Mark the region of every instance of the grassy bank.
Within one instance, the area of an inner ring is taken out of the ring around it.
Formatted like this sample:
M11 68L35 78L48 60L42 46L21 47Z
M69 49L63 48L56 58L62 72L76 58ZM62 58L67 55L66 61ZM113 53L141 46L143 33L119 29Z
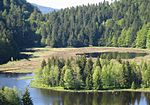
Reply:
M25 76L18 78L18 80L24 80L33 79L33 76Z
M54 56L55 57L64 58L66 59L72 57L76 57L76 54L81 53L99 52L131 52L140 53L144 52L149 54L143 57L137 57L133 59L126 59L130 61L140 62L144 60L146 61L150 61L150 50L146 49L130 48L126 48L108 47L91 47L73 48L50 48L44 47L46 48L31 48L27 49L23 52L20 53L22 54L29 55L31 56L27 59L23 59L15 61L11 61L5 64L0 65L0 72L18 73L30 73L34 71L35 69L39 68L41 63L43 59L46 59Z
M65 92L76 92L83 93L98 92L150 92L150 88L145 88L131 89L120 89L106 90L67 90L62 87L50 87L46 85L40 84L38 84L33 81L31 81L30 86L32 88L46 89L54 91Z

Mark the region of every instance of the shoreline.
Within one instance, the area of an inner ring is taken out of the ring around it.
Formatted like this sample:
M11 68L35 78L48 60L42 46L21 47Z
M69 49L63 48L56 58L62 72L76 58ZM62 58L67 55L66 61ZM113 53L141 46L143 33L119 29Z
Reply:
M8 72L0 71L0 74L33 74L33 72Z
M147 53L149 54L143 57L136 57L132 59L125 59L129 61L134 61L138 63L142 62L143 61L150 61L150 50L148 49L133 48L119 47L108 47L92 46L94 47L89 47L71 48L52 48L44 47L40 48L36 47L32 48L27 48L26 51L20 53L24 54L28 54L27 55L31 54L33 57L28 58L30 59L22 59L14 61L11 61L7 63L1 64L0 65L0 72L7 73L31 73L35 71L33 70L40 68L41 61L44 59L46 59L54 56L60 58L64 58L66 59L72 57L76 57L76 54L80 53L84 53L101 52L128 52L143 53ZM30 50L33 50L33 52L30 52Z
M115 92L139 92L150 93L150 88L145 88L131 89L112 89L108 90L110 89L106 90L69 90L65 89L62 87L50 87L45 85L41 86L43 85L39 85L35 83L32 81L30 83L30 87L32 88L45 89L58 92L62 92L75 93L99 93L112 92L112 93Z
M0 74L33 74L33 72L0 72Z

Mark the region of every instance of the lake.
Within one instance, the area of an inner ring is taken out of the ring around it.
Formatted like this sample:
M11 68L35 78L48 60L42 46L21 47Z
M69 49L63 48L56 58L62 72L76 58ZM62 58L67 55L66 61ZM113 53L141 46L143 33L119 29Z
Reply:
M92 52L90 53L79 53L75 55L79 56L82 55L86 55L87 58L91 58L89 57L95 58L99 57L103 59L132 59L138 57L143 57L149 54L145 53L141 53L129 52Z
M34 105L150 105L150 93L138 92L117 92L91 93L73 93L63 92L59 92L43 89L29 88L30 94L32 98ZM29 76L33 74L0 74L0 87L4 86L13 87L17 87L22 93L26 87L29 87L30 80L19 80L17 79L23 76Z

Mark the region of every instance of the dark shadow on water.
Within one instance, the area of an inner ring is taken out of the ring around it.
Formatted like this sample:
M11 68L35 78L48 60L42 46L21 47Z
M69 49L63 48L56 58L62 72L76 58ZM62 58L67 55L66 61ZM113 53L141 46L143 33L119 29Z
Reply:
M35 50L31 49L25 50L27 49L24 49L20 51L23 52L35 52Z
M33 56L33 54L20 54L13 60L18 60L25 59L30 61L30 58L37 58L39 56Z
M5 77L10 78L16 78L26 76L33 76L33 74L31 73L12 73L0 72L0 77L4 77L7 78Z
M30 58L37 58L39 56L33 56L33 54L24 54L27 52L31 52L32 53L36 51L34 50L29 50L31 49L27 50L21 50L23 51L20 51L24 53L20 53L13 57L7 58L8 59L3 59L3 60L2 62L0 57L0 64L4 64L9 62L10 61L14 61L18 60L25 59L30 61Z
M61 92L54 91L42 89L40 89L41 93L42 93L43 97L49 97L44 99L44 102L48 102L46 103L47 105L49 101L48 101L50 97L52 100L51 99L51 104L57 103L58 105L62 104L63 105L149 105L148 96L149 98L150 94L149 93L133 92L99 92L91 93L93 92L87 93L81 93ZM145 99L144 101L142 98L142 96Z
M19 60L21 59L25 59L29 60L30 57L31 59L32 55L33 54L19 54L19 56L15 59Z
M76 56L80 56L84 55L88 58L93 57L91 58L95 58L99 57L103 59L132 59L138 57L143 57L149 54L145 53L141 53L129 52L93 52L91 53L80 53L76 54Z

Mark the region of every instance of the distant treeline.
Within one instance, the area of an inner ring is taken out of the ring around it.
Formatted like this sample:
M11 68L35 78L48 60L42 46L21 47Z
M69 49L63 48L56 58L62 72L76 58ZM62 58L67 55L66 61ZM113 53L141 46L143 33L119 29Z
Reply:
M149 14L150 6L150 0L117 0L110 4L105 1L101 3L97 4L79 6L70 8L63 9L58 11L43 15L37 8L26 2L26 0L1 0L0 3L0 63L4 63L12 58L10 57L17 58L19 53L20 49L28 47L32 47L34 45L42 45L46 46L47 45L53 47L68 47L97 46L133 47L146 48L150 48L150 12Z
M85 6L86 5L76 7L68 8L59 11L44 15L40 15L43 17L40 17L36 11L32 14L31 22L34 27L36 23L36 33L42 36L41 43L52 47L66 47L70 46L74 47L91 46L106 46L133 47L146 48L150 48L150 12L149 14L150 6L150 1L148 0L116 0L116 1L111 4L110 4L106 1L103 2L98 4L89 5Z
M34 78L35 76L34 82L40 85L41 83L41 86L44 85L52 87L59 87L57 86L64 87L65 89L86 90L93 90L114 89L127 89L132 88L134 89L143 87L146 88L150 87L150 64L145 62L143 62L139 65L134 62L123 61L119 60L113 60L99 59L98 57L96 61L94 61L90 58L91 59L87 59L85 58L87 57L84 56L80 57L75 58L77 59L71 58L66 60L52 57L53 58L48 59L47 64L45 60L44 59L41 65L41 68L36 71Z

